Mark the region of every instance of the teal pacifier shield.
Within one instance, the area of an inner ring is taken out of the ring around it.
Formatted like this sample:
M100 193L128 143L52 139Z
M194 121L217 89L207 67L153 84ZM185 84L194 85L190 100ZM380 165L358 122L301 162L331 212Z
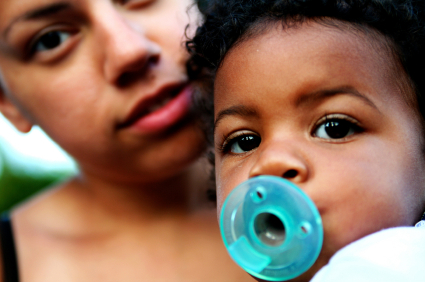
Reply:
M320 214L311 199L300 189L292 183L282 178L271 176L260 176L244 182L235 188L226 199L221 210L220 223L221 233L228 252L238 265L252 275L263 280L276 281L283 281L291 279L300 275L310 268L317 258L321 250L323 239L323 229Z

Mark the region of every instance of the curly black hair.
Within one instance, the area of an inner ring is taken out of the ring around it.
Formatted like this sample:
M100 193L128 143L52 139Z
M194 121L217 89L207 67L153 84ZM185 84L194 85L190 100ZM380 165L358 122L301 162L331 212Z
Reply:
M417 107L423 120L425 115L424 95L425 87L425 1L421 0L209 0L207 6L205 2L200 9L204 16L204 23L197 30L195 37L186 43L188 51L192 54L189 65L191 75L198 79L202 79L207 82L209 95L212 95L211 82L204 78L214 77L215 73L229 50L242 40L251 35L258 23L269 23L282 22L283 26L308 20L335 19L352 25L358 28L371 29L383 35L389 41L389 45L409 78L416 95L415 107ZM204 108L209 114L213 113L212 106L212 97L201 98ZM211 115L208 120L211 122ZM207 129L212 127L207 125ZM211 137L211 132L207 133Z
M282 23L283 28L307 21L314 21L327 24L337 21L369 34L374 33L381 34L401 69L403 68L415 95L410 102L418 113L424 126L425 116L425 106L424 102L425 90L425 1L421 0L210 0L200 8L204 18L204 23L197 30L195 37L186 44L188 51L192 54L188 65L190 72L194 79L199 81L202 89L197 95L196 101L202 120L204 130L210 146L209 157L213 164L213 130L214 126L213 107L213 79L228 51L237 44L262 32L267 25L278 22Z

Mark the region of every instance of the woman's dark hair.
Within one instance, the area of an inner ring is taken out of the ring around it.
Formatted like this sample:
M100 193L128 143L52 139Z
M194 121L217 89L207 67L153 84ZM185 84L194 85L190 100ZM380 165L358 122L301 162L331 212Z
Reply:
M420 114L423 124L425 113L424 97L425 93L425 1L421 0L209 0L207 5L204 1L201 11L204 16L204 23L197 30L195 37L187 43L187 47L192 56L188 64L191 75L200 82L204 89L198 93L197 101L202 112L204 127L207 137L211 144L213 131L213 98L212 79L227 53L230 49L240 42L262 32L266 26L277 22L282 23L283 28L307 21L315 21L326 24L338 21L367 33L381 34L384 38L398 64L404 71L415 94L412 104Z
M195 1L197 5L199 10L203 13L204 13L208 6L209 2L209 0L197 0Z

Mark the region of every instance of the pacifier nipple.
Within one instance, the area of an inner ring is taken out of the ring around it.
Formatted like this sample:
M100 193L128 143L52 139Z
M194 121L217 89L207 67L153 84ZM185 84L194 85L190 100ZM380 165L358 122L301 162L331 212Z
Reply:
M282 178L271 176L260 176L248 180L239 185L229 194L222 207L220 218L220 227L223 240L230 255L237 264L250 274L261 279L271 281L284 281L297 277L309 269L316 260L321 250L323 239L323 229L320 214L311 199L300 189L292 183Z

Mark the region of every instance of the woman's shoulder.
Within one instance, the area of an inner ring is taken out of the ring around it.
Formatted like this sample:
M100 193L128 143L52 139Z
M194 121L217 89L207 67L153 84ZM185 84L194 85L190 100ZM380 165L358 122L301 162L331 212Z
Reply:
M13 224L13 228L20 234L54 234L65 233L69 230L75 228L72 223L75 222L74 218L81 215L83 208L81 206L88 205L77 200L78 196L78 190L72 180L62 183L45 190L17 206L12 210L10 214Z
M9 214L14 243L16 247L17 263L20 270L20 274L27 277L37 277L49 267L49 261L55 260L60 261L64 264L68 263L69 261L64 250L67 243L82 233L83 228L80 223L84 212L83 206L76 200L77 196L74 195L78 189L71 182L62 183L38 194L12 209ZM2 269L7 271L8 268L4 264ZM7 279L0 282L9 282L9 279Z
M96 204L95 196L82 186L81 182L77 179L71 179L39 194L14 209L11 214L14 229L19 240L26 242L31 242L31 245L36 244L38 239L44 242L59 238L73 240L82 239L105 230L110 220L109 218L104 218L100 216L101 212Z

